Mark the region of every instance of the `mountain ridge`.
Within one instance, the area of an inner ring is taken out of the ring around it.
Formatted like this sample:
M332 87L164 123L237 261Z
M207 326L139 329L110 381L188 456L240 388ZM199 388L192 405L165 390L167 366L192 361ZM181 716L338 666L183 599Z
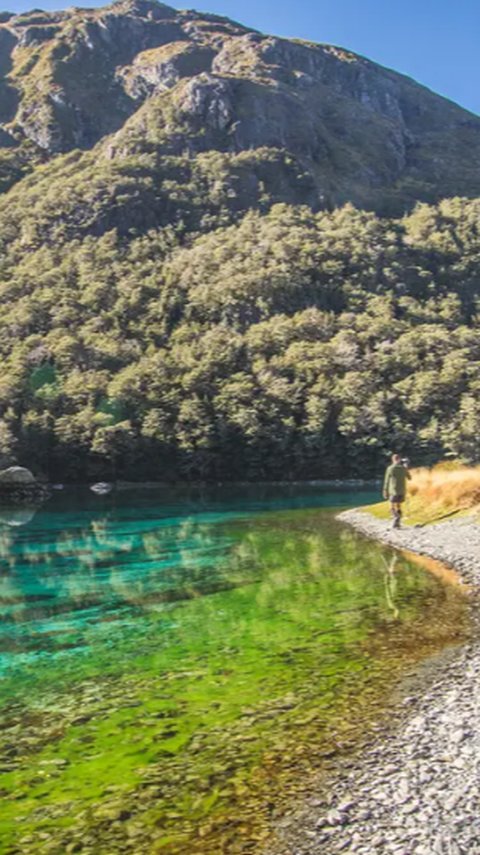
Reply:
M359 206L397 215L419 200L434 201L444 196L480 194L480 118L408 78L343 48L265 35L224 17L191 11L179 11L153 0L122 0L104 8L15 15L0 23L0 41L5 51L0 77L3 106L0 110L0 170L6 190L35 165L71 151L106 147L113 157L132 148L136 125L141 146L145 117L151 111L148 142L162 154L194 156L207 150L234 154L267 148L287 152L308 179L309 194L295 194L296 179L284 177L290 189L285 200L327 208L350 201Z

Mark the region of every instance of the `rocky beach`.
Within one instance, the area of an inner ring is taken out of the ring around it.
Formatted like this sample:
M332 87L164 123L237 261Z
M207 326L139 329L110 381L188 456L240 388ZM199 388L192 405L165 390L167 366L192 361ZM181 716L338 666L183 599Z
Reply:
M277 844L268 852L284 855L330 855L343 852L371 855L385 853L406 855L478 855L480 848L480 741L478 729L480 706L480 665L478 603L478 584L480 580L480 527L470 517L392 531L391 524L357 509L340 514L340 519L370 537L397 548L433 558L456 570L471 597L472 632L468 644L452 646L414 669L399 688L391 714L369 733L355 756L340 759L335 771L321 782L304 807L279 821L276 828Z

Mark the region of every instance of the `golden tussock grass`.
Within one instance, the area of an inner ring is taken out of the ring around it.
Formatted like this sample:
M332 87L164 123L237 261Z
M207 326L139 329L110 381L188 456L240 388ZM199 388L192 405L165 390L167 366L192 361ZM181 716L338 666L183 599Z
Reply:
M480 466L470 467L463 466L450 470L441 464L431 469L424 468L412 470L412 479L408 491L409 497L415 498L434 506L441 505L442 508L453 510L465 510L471 508L480 503Z
M451 462L445 462L430 468L419 468L411 471L412 478L409 483L407 497L404 508L404 522L408 524L435 522L456 514L472 512L480 506L480 466L470 467ZM377 516L384 518L389 515L388 502L372 506L371 511Z

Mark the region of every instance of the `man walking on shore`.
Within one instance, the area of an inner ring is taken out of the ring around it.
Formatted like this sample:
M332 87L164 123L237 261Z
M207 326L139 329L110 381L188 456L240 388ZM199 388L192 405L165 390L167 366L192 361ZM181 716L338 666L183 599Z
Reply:
M407 481L412 478L408 469L409 461L405 459L403 461L399 454L392 455L392 464L386 469L383 488L383 495L385 499L390 501L393 524L393 528L400 528L402 513L402 503L405 502Z

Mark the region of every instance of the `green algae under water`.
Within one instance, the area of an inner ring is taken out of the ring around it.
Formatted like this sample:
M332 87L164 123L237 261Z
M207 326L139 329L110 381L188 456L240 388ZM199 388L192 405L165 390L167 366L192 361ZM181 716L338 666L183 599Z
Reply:
M367 540L336 521L332 509L373 500L368 492L273 487L196 492L139 490L100 498L83 492L59 494L31 518L0 512L0 597L2 620L0 627L1 779L0 852L9 853L85 851L94 853L136 852L258 852L269 832L269 816L287 796L300 792L311 771L348 741L402 667L451 641L467 623L463 594L400 555Z

